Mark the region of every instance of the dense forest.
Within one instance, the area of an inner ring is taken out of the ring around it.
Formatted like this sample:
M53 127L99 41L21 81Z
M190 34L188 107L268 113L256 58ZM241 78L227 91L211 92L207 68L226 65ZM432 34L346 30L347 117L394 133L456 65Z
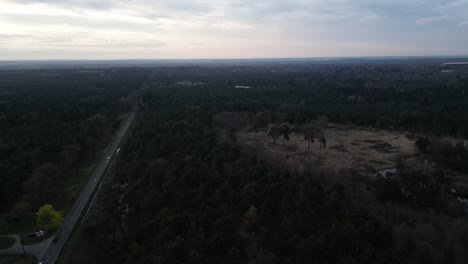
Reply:
M20 216L25 213L35 212L43 203L50 203L61 208L67 205L79 190L75 185L84 165L91 163L105 146L111 135L119 124L119 114L128 110L127 96L140 87L147 77L147 72L140 69L113 69L83 70L52 69L48 70L18 70L0 71L0 182L0 215Z
M455 173L466 178L468 159L467 148L462 144L442 144L440 138L446 135L461 141L468 136L468 69L460 67L446 73L439 63L407 61L391 63L316 64L201 67L160 67L152 69L149 88L142 97L145 107L140 107L131 133L114 168L106 179L94 207L67 259L69 263L422 263L465 263L468 256L468 226L466 208L449 194L453 184L450 174ZM334 176L330 172L312 168L302 171L292 170L280 164L272 162L238 143L236 133L243 129L266 129L269 123L286 123L299 128L324 115L331 121L418 134L417 146L422 157L435 163L436 169L429 171L415 171L402 160L397 163L398 172L395 177L372 179L348 171Z

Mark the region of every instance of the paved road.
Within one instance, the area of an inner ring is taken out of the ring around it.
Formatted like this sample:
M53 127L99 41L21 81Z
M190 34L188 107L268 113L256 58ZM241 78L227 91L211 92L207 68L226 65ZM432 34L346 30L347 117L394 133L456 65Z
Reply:
M134 119L135 113L131 113L119 128L115 134L111 143L106 150L102 160L96 169L92 177L85 187L67 215L63 223L57 232L54 238L45 251L40 259L40 261L50 264L55 262L61 250L68 238L88 201L91 197L101 177L103 176L106 169L110 162L108 157L112 158L116 152L131 123ZM56 240L56 242L52 241Z

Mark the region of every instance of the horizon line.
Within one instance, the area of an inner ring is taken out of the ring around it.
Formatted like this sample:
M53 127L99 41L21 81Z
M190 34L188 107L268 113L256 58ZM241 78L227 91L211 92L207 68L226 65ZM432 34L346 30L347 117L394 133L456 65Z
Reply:
M396 55L368 56L331 56L309 57L255 57L247 58L249 57L235 58L156 58L146 59L136 58L114 59L14 59L10 59L6 60L0 59L0 63L7 62L68 62L72 61L87 62L96 62L100 61L104 62L109 61L203 61L240 60L304 60L317 59L328 60L339 59L343 60L350 59L389 59L422 58L468 58L468 54L466 55Z

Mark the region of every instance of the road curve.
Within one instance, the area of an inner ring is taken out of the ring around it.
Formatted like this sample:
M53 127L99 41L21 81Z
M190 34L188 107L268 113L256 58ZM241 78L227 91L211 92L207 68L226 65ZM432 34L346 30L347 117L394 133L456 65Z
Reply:
M56 233L53 240L49 245L46 249L43 255L39 258L39 262L44 262L48 264L51 264L55 262L61 250L68 238L85 207L88 201L91 197L94 191L110 162L108 157L112 158L115 154L123 138L127 132L134 118L135 113L130 113L124 123L117 130L100 163L94 172L94 173L82 191L67 215L61 226Z

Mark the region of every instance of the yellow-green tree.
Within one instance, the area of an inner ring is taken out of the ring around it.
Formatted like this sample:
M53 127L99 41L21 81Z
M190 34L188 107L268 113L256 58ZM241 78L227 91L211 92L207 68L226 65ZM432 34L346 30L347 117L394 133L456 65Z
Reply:
M52 205L48 204L46 204L40 208L36 214L36 221L37 225L40 229L55 230L59 228L63 221L63 217L61 213L55 210Z

